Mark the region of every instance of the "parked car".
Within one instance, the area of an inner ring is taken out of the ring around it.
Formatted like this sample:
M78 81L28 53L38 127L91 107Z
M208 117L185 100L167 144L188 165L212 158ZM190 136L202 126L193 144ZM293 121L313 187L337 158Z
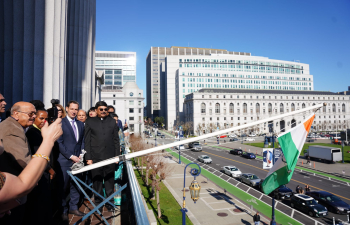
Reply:
M254 134L250 134L249 137L256 137L256 135Z
M314 142L314 139L307 139L306 142Z
M328 211L326 207L319 204L318 203L315 199L309 196L301 194L294 194L291 198L291 207L297 209L302 212L309 214L309 216L314 217L314 216L318 217L322 217L328 215Z
M285 185L281 185L281 186L277 188L272 192L271 192L270 196L271 194L274 198L279 199L287 199L291 198L292 194L293 196L293 191Z
M229 153L231 154L238 155L242 155L243 151L240 149L233 149L232 151L231 149Z
M205 155L201 155L198 157L198 161L205 163L208 163L206 164L211 163L212 163L212 160L209 156Z
M157 136L161 136L162 135L159 131L157 134Z
M185 149L184 145L178 145L180 146L175 146L175 149L180 150L184 150Z
M243 173L243 175L242 173L238 179L243 183L245 183L251 186L252 187L259 186L259 185L261 181L261 179L257 176L255 174L247 173Z
M229 141L231 142L238 141L240 140L237 138L231 138Z
M165 138L165 135L163 134L162 133L161 138Z
M319 203L326 207L328 210L328 211L339 214L345 214L350 213L350 205L343 201L341 199L334 195L328 192L322 191L312 191L310 192L306 192L306 195L308 195L314 198L319 201Z
M241 134L240 137L247 137L247 134Z
M150 133L149 136L151 138L154 136Z
M238 136L235 134L231 134L227 137L232 138L236 138Z
M239 177L242 173L237 167L233 166L227 166L223 167L223 169L224 173L230 176L235 177Z
M224 135L221 135L220 138L226 138L228 136Z
M245 158L251 159L255 159L256 157L254 153L243 152L241 156Z
M249 138L245 138L244 141L255 141L255 139L253 138L247 137Z
M202 147L199 142L193 142L189 144L189 148L192 148L192 151L202 151Z

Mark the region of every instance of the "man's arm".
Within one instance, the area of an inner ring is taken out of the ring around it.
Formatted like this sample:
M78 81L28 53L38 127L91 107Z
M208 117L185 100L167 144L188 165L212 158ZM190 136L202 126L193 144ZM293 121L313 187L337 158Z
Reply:
M115 156L119 156L121 154L120 152L120 148L119 133L119 127L115 122L114 128L113 137L115 148Z
M84 148L86 152L85 156L85 160L92 160L91 151L91 129L89 123L85 123L84 132Z

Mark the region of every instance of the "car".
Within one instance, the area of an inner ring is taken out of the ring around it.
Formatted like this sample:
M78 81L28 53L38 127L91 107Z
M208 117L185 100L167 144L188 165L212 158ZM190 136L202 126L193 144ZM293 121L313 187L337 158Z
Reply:
M232 151L231 149L229 153L231 154L238 155L242 155L243 151L240 149L233 149Z
M302 212L307 213L309 216L314 217L321 217L326 216L328 215L328 211L326 207L319 204L318 203L315 199L309 196L302 194L294 194L291 198L291 207L297 209Z
M255 174L247 173L243 173L243 175L242 173L238 179L240 182L245 183L251 186L252 187L259 186L259 185L261 181L261 179L257 176Z
M224 135L221 135L220 138L226 138L228 136Z
M238 136L235 134L231 134L227 137L232 138L236 138Z
M247 134L241 134L240 137L247 137Z
M150 133L149 136L151 138L154 136Z
M255 139L253 138L247 137L249 138L245 138L244 141L255 141Z
M212 160L209 156L205 155L201 155L198 157L198 161L209 164L210 163L212 163Z
M237 138L231 138L229 141L231 142L238 141L240 140Z
M254 134L250 134L249 137L256 137L256 135Z
M202 151L202 147L199 142L193 142L189 144L189 148L192 148L192 151Z
M276 199L287 199L291 198L292 194L293 196L293 191L285 185L281 185L281 186L277 188L272 192L269 194L271 195Z
M165 135L163 134L162 133L161 138L165 138Z
M314 139L307 139L306 142L314 142Z
M157 136L161 136L162 135L159 131L157 134Z
M175 146L175 149L182 150L186 149L185 148L184 145L178 145L180 146Z
M254 153L242 152L242 155L241 156L245 158L251 159L255 159L256 157Z
M319 201L319 203L326 207L328 210L328 211L339 214L345 214L350 213L350 205L343 201L341 199L334 195L328 192L324 191L309 191L311 192L306 192L306 195L308 195Z
M233 166L224 166L223 169L224 173L230 176L235 177L240 177L240 176L242 173L237 167Z

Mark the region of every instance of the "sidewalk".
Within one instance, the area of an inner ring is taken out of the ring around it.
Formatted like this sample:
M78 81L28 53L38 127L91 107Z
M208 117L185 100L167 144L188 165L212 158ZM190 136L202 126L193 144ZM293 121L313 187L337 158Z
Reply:
M193 180L193 176L189 175L190 167L188 167L186 173L186 209L188 210L187 215L195 225L204 224L218 224L222 225L229 224L231 225L236 224L254 224L252 218L256 211L251 211L249 207L230 194L225 194L224 191L213 183L202 176L196 178L201 187L200 197L196 204L192 201L188 187ZM183 203L183 200L184 164L179 165L173 156L170 160L168 157L167 161L172 164L172 175L164 181L164 183L172 194L181 207ZM261 215L262 224L266 225L269 224L269 220Z
M307 160L302 156L300 156L298 160L297 166L302 167L313 170L320 171L336 175L342 175L349 176L350 174L350 165L345 163L344 164L340 163L331 164L319 162L315 162L313 161L311 162L311 166L307 164L306 163ZM241 142L229 142L223 143L221 142L220 146L230 148L240 148L245 151L251 152L260 156L262 156L262 148L241 144ZM322 143L329 143L329 139L328 142L319 142ZM276 148L279 145L275 145ZM271 147L273 146L268 146Z

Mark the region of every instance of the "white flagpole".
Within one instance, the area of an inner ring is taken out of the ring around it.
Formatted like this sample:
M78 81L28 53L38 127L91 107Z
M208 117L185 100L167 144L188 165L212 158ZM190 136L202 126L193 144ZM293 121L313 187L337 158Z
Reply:
M131 153L125 155L125 159L129 159L145 155L159 151L165 149L181 145L200 140L205 139L212 137L219 136L226 133L238 130L243 129L263 123L289 116L318 108L320 108L327 104L325 103L319 104L291 112L260 120L250 123L239 126L226 129L207 134L197 137L192 138L185 140L156 147L149 149ZM77 174L114 163L119 162L119 157L115 157L90 165L86 166L78 170L72 171L72 174Z

